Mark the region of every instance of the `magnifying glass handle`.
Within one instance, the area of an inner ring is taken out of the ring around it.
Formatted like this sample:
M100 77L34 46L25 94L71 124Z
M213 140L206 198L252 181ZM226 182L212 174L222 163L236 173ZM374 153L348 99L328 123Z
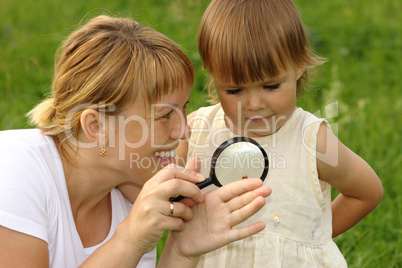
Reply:
M212 184L213 184L212 178L210 177L207 178L203 181L199 183L196 183L197 186L201 189L202 189Z
M211 177L208 177L208 178L201 182L196 184L200 189L202 189L212 184L213 184ZM176 196L178 197L173 197L168 200L172 202L177 202L183 199L185 197L183 196Z

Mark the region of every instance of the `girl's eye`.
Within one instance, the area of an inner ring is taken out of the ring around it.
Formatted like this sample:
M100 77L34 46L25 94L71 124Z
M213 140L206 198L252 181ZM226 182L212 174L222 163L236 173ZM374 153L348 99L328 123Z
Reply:
M234 89L226 90L226 93L229 95L235 95L240 93L244 90L241 88L236 88L238 89Z
M270 90L274 90L279 88L281 84L279 82L278 84L266 85L262 86L265 88L263 89Z

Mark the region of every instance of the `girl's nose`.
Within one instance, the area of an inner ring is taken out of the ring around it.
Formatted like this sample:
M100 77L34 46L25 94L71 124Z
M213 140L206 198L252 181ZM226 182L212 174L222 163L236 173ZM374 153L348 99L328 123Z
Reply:
M264 100L262 96L256 92L249 92L247 98L247 102L245 107L247 110L251 110L254 111L266 108L266 105Z

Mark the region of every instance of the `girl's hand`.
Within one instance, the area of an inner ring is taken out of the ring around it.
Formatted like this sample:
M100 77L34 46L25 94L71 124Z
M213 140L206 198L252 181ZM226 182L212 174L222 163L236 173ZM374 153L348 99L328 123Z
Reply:
M173 254L197 261L200 255L216 249L227 244L257 233L265 228L265 222L257 222L245 227L232 228L247 219L261 209L265 204L265 198L271 193L271 189L267 186L263 186L263 182L259 179L249 179L247 180L237 181L225 186L206 193L204 197L204 202L195 204L192 208L193 219L185 224L184 230L172 230L169 235L165 248L168 253L164 251L161 259L170 257L165 255ZM174 202L175 209L180 203Z
M141 191L136 199L130 212L126 219L118 226L115 234L128 243L136 254L143 254L154 249L154 248L166 230L181 231L184 229L184 221L190 221L193 217L193 210L189 207L182 203L174 203L174 214L170 216L171 210L171 203L168 198L180 195L187 197L196 203L203 201L203 197L199 189L195 184L206 178L194 171L188 170L172 164L158 172L157 174L144 184Z

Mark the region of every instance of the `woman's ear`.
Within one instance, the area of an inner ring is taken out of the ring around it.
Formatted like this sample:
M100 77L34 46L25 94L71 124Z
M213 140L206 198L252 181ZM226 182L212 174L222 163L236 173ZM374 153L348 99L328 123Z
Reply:
M105 120L105 116L97 111L93 109L85 109L82 113L80 119L81 127L84 134L89 141L95 143L99 146L105 146L107 143L106 131L105 127L106 125Z

